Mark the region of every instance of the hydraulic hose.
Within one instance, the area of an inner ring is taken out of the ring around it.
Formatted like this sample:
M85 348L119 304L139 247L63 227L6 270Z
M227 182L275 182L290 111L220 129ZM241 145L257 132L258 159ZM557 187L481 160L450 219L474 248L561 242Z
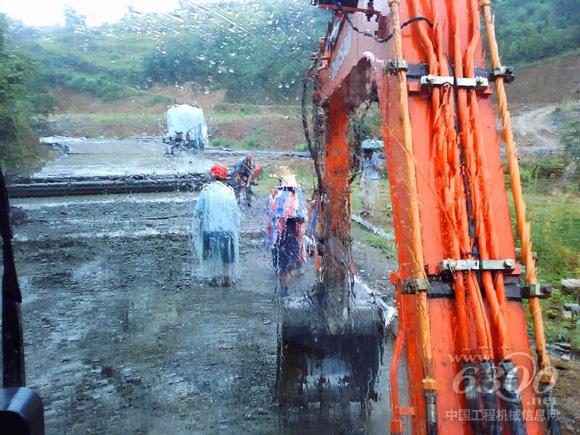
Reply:
M455 104L452 89L433 88L431 98L434 115L434 130L432 151L434 154L435 168L437 176L436 181L441 197L442 207L444 211L443 224L446 232L449 236L447 240L447 252L451 258L463 258L466 252L471 251L469 244L468 220L465 209L457 204L466 204L466 196L463 185L454 110ZM460 329L460 338L463 357L467 357L470 353L469 326L465 296L467 288L472 306L472 311L476 319L476 330L480 355L485 359L490 359L491 342L483 303L475 277L466 278L474 272L455 272L454 277L454 287L456 295L456 304ZM443 40L441 27L436 20L433 29L435 44L424 29L419 25L414 30L419 33L419 38L428 58L429 72L433 74L449 75L449 70L443 51ZM413 14L420 14L418 1L414 0L410 5ZM437 3L432 4L433 15L437 16Z
M463 366L463 378L465 379L466 383L464 391L467 407L470 416L470 421L473 431L477 435L482 435L486 433L480 419L472 418L471 417L477 415L480 411L480 403L479 405L480 398L477 377L477 370L475 364L467 362Z
M555 407L555 399L553 396L552 392L554 384L545 384L539 386L543 388L541 389L540 396L544 411L546 424L548 431L551 435L561 435L560 426L558 418L558 412Z
M499 114L501 121L501 132L505 147L511 189L514 201L514 207L523 260L526 270L526 281L531 285L537 284L535 265L533 257L529 223L526 220L526 209L522 191L520 176L519 165L517 158L517 150L511 127L511 117L507 105L507 99L503 77L497 76L495 80L495 84ZM539 363L541 369L551 367L551 361L546 349L542 315L538 299L533 296L530 300L530 310L532 317ZM491 4L490 0L485 0L482 4L483 13L488 42L491 65L494 70L501 67L497 42L495 36L495 31L491 13Z
M403 434L403 425L400 414L399 388L398 383L398 375L406 338L404 315L401 302L401 295L398 291L396 295L396 299L398 311L398 325L397 336L395 342L393 354L393 362L390 369L389 376L391 391L391 417L390 432L393 434Z
M10 220L10 212L9 197L3 172L0 167L0 234L2 241L3 269L2 284L2 342L3 388L26 386L25 371L25 360L22 324L20 306L22 298L17 276L12 243L12 232Z
M497 373L495 365L493 361L482 361L479 365L480 384L483 409L486 415L490 415L495 416L499 415L499 401L496 393L497 393L496 383ZM502 422L495 418L487 422L486 433L490 435L500 435L502 432Z
M319 152L314 145L310 133L310 128L308 122L307 106L308 84L312 81L314 73L320 61L320 54L317 54L306 74L304 78L301 101L301 114L304 133L308 148L314 164L315 173L317 177L318 185L318 189L322 191L322 174L320 166L320 157Z
M478 281L474 272L468 272L466 279L467 288L472 311L475 320L478 348L478 354L480 361L489 361L492 356L492 342L489 324ZM463 157L466 161L465 172L465 179L474 179L474 169L468 154L471 147L465 145L472 140L470 124L464 121L469 118L466 101L467 96L464 90L456 88L456 108L461 128L459 132L459 139L462 146ZM463 59L461 51L460 34L457 24L458 20L455 2L452 2L451 15L453 38L453 57L455 65L454 76L463 77ZM472 242L469 230L469 221L466 208L461 208L459 222L461 226L461 249L463 253L472 252ZM467 194L470 198L473 210L478 209L473 199L476 194L471 183L464 182L464 197L461 203L467 203Z
M472 177L470 181L473 185L474 194L472 199L475 205L476 229L478 236L480 257L484 259L497 257L497 243L491 217L492 215L489 204L490 194L486 174L486 164L481 129L479 121L478 100L477 93L473 89L468 91L462 90L463 93L468 92L468 98L467 119L462 119L462 123L469 123L472 137L464 144L470 147L467 153L468 163L472 165ZM482 282L490 308L491 319L496 330L501 360L510 352L510 346L505 317L505 295L499 296L491 272L485 270L482 274ZM475 72L474 57L474 52L480 41L479 15L476 0L470 0L469 7L469 12L471 24L471 37L465 55L465 65L464 76L473 77ZM503 291L503 275L499 284Z
M471 252L467 208L458 204L467 204L467 200L460 159L459 147L457 141L458 133L456 127L454 94L450 88L436 88L431 89L431 99L434 116L434 130L432 150L435 164L436 180L444 210L442 223L448 236L447 243L448 254L453 258L464 258L467 252ZM492 341L486 313L478 283L474 272L467 272L467 276L459 272L455 272L453 277L456 296L456 305L461 332L460 337L461 346L464 357L470 354L469 325L466 314L465 287L466 282L475 319L479 355L491 369L491 374L496 373L491 358ZM428 59L428 69L431 74L447 76L450 74L443 51L443 40L441 28L436 20L433 27L433 41L427 34L426 30L420 26L415 28ZM474 366L467 365L467 372L471 374L470 388L464 392L467 406L470 411L472 427L475 433L483 433L482 425L475 417L479 408L479 397ZM495 378L482 379L487 382L487 393L483 398L483 402L495 415L499 409L497 397L493 388ZM418 0L411 0L410 5L413 14L418 15ZM461 69L461 56L458 43L456 49L456 57ZM501 426L496 424L491 428L493 433L500 433ZM438 16L437 3L433 1L433 15ZM458 42L458 33L455 25L454 37ZM434 400L431 395L426 394L426 401ZM467 115L465 104L463 114Z
M524 435L527 433L524 425L522 411L522 405L518 385L517 369L511 361L505 361L501 363L502 375L500 380L501 384L500 392L502 396L505 408L511 418L508 419L508 425L510 429L510 435Z
M486 171L487 165L481 130L479 122L479 103L475 90L469 90L468 101L469 122L473 138L465 143L472 146L468 153L472 159L473 177L471 181L473 185L476 221L476 230L478 234L479 250L482 259L498 258L498 244L493 223L491 219L490 194ZM507 303L502 272L496 272L494 277L490 271L483 271L481 277L497 337L497 346L499 350L499 357L502 361L502 388L510 394L503 394L504 404L507 409L511 410L509 423L512 433L521 434L525 433L525 427L521 418L522 412L522 405L519 393L517 374L515 369L506 374L505 368L514 365L507 359L511 350L511 343L507 332L506 307ZM481 40L479 11L476 0L469 0L469 16L471 23L471 37L465 56L465 77L475 77L474 53ZM496 373L492 373L491 381L492 389L488 389L487 384L490 375L489 370L496 370L492 365L482 372L482 384L484 409L494 413L490 415L498 415L499 403L493 386ZM488 432L498 434L501 430L501 422L493 420L489 423Z
M505 89L504 78L501 74L502 68L491 10L491 0L483 0L481 4L486 31L491 65L494 71L500 72L495 78L495 84L498 108L501 124L501 134L504 142L511 189L514 205L517 227L521 248L521 254L526 270L526 281L531 286L538 285L531 241L530 226L526 218L526 209L523 197L517 153L517 149L511 126L511 118L507 103L507 97ZM552 387L554 382L550 357L547 351L541 307L537 297L531 296L529 302L529 306L533 326L538 364L542 374L540 384L545 386L547 390L545 397L547 403L543 400L543 408L550 432L555 435L560 433L559 423L553 408Z
M465 188L470 196L470 204L465 210L470 212L475 225L479 253L482 258L487 258L488 252L489 236L493 237L491 225L485 226L483 212L488 216L486 223L490 223L489 202L489 192L480 171L486 168L486 162L476 153L482 149L477 146L479 142L480 132L477 116L474 117L474 107L477 108L477 95L472 91L468 93L467 89L456 88L458 117L460 127L459 136L461 140L463 156L465 163ZM502 422L494 416L499 416L500 408L496 385L496 367L490 351L479 362L479 389L483 411L492 419L487 419L484 426L474 412L479 409L478 393L474 391L466 391L466 398L471 417L470 421L473 432L477 434L482 433L497 435L502 434ZM461 52L461 46L456 4L452 3L451 11L453 28L453 55L455 63L454 77L471 77L474 72L474 52L480 40L480 32L471 13L472 26L470 39L464 56ZM498 300L491 273L483 271L482 284L489 304L491 319L498 338L499 349L502 354L509 349L508 339L503 308ZM473 274L470 278L473 286L476 290L471 293L479 303L479 309L483 311L484 320L476 319L477 323L484 321L487 332L488 344L492 345L487 314L482 301L477 278ZM474 251L471 247L474 242L468 236L469 244L464 244L465 250ZM492 240L493 250L495 256L495 240ZM503 282L499 283L503 290Z

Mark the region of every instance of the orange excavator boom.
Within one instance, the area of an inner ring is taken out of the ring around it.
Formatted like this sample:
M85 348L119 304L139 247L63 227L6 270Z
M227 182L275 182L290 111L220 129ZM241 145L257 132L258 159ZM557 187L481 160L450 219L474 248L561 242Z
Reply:
M378 102L388 171L399 269L391 278L395 285L400 328L391 372L392 410L391 432L459 434L480 433L559 433L550 391L554 380L546 348L539 300L549 292L537 282L519 176L516 150L510 126L504 84L513 80L511 69L500 64L489 0L421 0L329 1L312 2L333 12L327 35L321 41L316 67L311 70L315 82L314 99L319 123L323 121L323 149L317 163L326 204L322 216L325 241L335 243L322 259L322 273L335 289L345 277L344 258L350 258L350 189L348 181L352 151L347 137L349 115L366 100ZM499 114L522 254L523 266L517 260L497 124ZM409 404L403 408L398 396L397 373L402 358L406 360ZM524 304L529 299L538 362L532 356ZM485 62L489 50L490 66Z

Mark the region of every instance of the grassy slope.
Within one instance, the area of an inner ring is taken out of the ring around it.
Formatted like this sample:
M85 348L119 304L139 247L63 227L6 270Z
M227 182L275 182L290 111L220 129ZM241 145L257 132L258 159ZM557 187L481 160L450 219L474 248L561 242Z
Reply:
M532 236L533 248L538 254L538 273L540 282L552 284L554 288L552 297L542 302L548 338L553 341L560 335L569 336L576 351L580 350L580 336L575 333L575 321L568 321L561 318L558 313L562 303L578 303L578 295L563 295L560 286L560 279L580 277L580 258L578 248L580 244L580 198L575 194L566 194L559 192L552 194L547 194L532 192L526 195L529 220L532 226Z
M71 136L124 138L139 135L160 136L165 124L164 118L167 107L175 103L197 103L204 109L213 145L221 147L251 149L299 149L304 142L298 106L288 105L257 105L224 103L224 92L214 92L210 94L195 94L188 85L181 88L156 86L149 92L145 92L120 101L103 101L88 94L55 88L53 92L58 103L57 112L50 117L52 133Z

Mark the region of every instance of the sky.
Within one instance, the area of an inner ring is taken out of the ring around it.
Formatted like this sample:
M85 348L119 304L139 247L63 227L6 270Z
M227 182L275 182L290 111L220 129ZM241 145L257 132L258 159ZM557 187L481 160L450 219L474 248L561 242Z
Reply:
M179 0L0 0L0 13L4 13L10 17L21 21L30 26L41 26L64 25L63 11L67 8L72 8L82 15L86 15L86 23L90 26L96 26L104 23L117 21L126 14L129 6L138 12L169 12L178 6Z

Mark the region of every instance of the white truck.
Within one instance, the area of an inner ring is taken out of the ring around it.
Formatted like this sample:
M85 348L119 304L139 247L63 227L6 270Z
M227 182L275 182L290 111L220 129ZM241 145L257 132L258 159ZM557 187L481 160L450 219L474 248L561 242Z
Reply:
M163 141L169 145L168 152L172 154L178 149L186 149L203 150L209 143L208 130L203 111L201 108L194 107L186 104L170 106L166 114L167 131Z

